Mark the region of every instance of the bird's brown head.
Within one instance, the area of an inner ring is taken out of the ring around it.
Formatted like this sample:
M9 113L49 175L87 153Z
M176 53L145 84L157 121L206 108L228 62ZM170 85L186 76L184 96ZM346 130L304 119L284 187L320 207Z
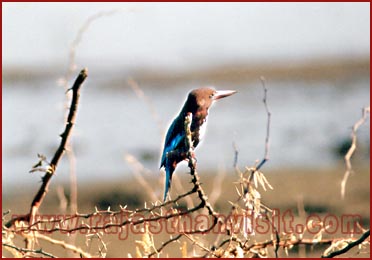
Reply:
M189 93L188 98L185 104L185 109L189 112L196 113L198 110L199 112L203 111L207 113L209 109L213 102L214 101L231 95L237 92L234 90L220 90L218 91L213 88L209 87L204 87L202 88L194 89Z

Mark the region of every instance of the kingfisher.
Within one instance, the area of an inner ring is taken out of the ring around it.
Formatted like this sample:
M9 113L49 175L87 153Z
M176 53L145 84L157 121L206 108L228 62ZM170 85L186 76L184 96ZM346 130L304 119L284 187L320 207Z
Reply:
M202 88L194 89L189 94L178 116L174 119L167 132L162 155L160 168L164 167L166 172L164 197L163 200L166 201L167 195L171 185L172 176L178 163L186 159L187 159L187 149L185 143L186 134L184 128L185 118L190 112L192 115L192 120L190 128L191 132L192 145L195 149L201 140L205 130L208 111L214 101L218 100L236 93L236 90L220 90L218 91L210 87L204 87Z

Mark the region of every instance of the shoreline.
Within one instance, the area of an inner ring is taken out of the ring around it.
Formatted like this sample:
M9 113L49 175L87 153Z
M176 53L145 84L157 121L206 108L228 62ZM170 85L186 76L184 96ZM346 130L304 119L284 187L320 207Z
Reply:
M288 61L284 60L280 61L264 62L239 62L235 63L229 62L222 62L217 65L205 66L198 66L181 70L162 69L151 67L130 67L117 65L109 67L101 66L93 66L92 71L96 71L96 78L104 78L109 82L112 88L116 88L122 86L122 82L132 78L139 82L141 86L145 86L151 83L165 87L186 82L208 81L217 82L228 82L232 83L258 81L261 75L271 80L291 80L320 81L326 80L331 81L340 81L352 78L363 77L369 77L370 73L370 58L368 56L356 58L324 57L315 58L311 60ZM11 85L18 82L31 81L40 81L54 78L55 80L62 77L65 73L66 67L61 64L52 64L46 67L35 65L31 66L3 66L3 81L4 85Z

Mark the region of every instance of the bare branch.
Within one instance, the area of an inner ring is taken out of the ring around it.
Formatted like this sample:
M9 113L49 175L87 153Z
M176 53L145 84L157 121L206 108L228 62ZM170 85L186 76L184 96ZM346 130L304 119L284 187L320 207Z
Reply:
M64 78L65 83L67 84L68 79L70 78L72 73L75 71L76 67L77 66L75 61L76 57L76 51L79 45L83 39L83 37L85 33L93 23L95 21L101 18L106 16L110 16L124 10L125 9L116 8L115 9L106 11L101 11L90 16L85 20L83 24L79 29L69 48L69 61L68 63L69 65L68 69ZM129 10L131 9L126 9Z
M358 240L351 242L345 247L340 250L332 252L327 255L323 255L320 257L325 258L332 258L339 255L343 254L347 252L354 247L364 242L370 235L370 230L367 230Z
M269 149L270 133L271 117L271 113L268 107L267 100L267 90L265 82L266 82L265 78L263 77L261 77L262 87L263 85L264 94L263 101L267 115L266 138L265 136L265 152L263 160L260 162L256 168L257 172L269 159Z
M41 249L33 249L21 248L10 244L4 243L2 243L2 246L7 247L14 249L19 252L24 253L32 253L41 255L52 258L57 258L57 257L50 253L44 251L40 248Z
M237 169L238 159L239 152L235 141L234 141L232 145L234 150L234 159L233 166L236 170Z
M222 193L222 186L226 173L225 169L221 169L221 167L219 167L217 174L217 175L214 180L212 193L210 193L209 200L212 205L214 205L215 204Z
M175 237L170 239L163 243L162 244L160 247L153 252L148 255L148 257L152 257L153 255L158 254L169 244L173 242L177 241L181 238L183 234L180 234L176 236Z
M125 160L129 163L132 168L134 177L135 177L138 182L143 188L143 190L147 192L152 201L157 201L158 199L154 191L151 186L145 178L144 178L142 173L145 168L144 167L134 156L130 154L126 154L124 157Z
M352 139L352 143L349 149L344 158L346 167L346 172L345 170L344 176L341 183L341 196L343 200L345 196L345 194L346 184L350 174L354 171L352 169L351 158L355 151L357 146L357 131L360 126L366 121L369 116L370 112L370 107L368 106L369 107L364 107L362 112L362 116L354 125L352 129L351 137Z
M75 82L72 88L73 93L73 97L71 103L70 110L67 119L66 126L64 131L61 135L61 142L49 165L46 173L42 179L42 184L39 190L32 201L31 208L29 215L29 221L31 225L34 221L34 218L48 190L51 179L55 172L59 162L62 157L69 139L71 135L71 131L75 122L75 121L80 94L80 88L83 83L87 77L88 73L87 69L83 69L80 73Z
M185 234L185 237L191 241L192 243L193 244L194 244L209 254L206 255L212 254L210 255L216 256L210 249L206 247L195 239L192 235Z
M156 109L152 101L149 97L145 95L144 91L140 88L139 84L132 78L128 78L127 82L137 96L139 98L148 106L149 110L151 113L153 118L157 124L158 126L159 131L162 137L164 134L164 129L162 120L160 118L159 114Z
M36 238L44 240L50 242L51 244L58 245L73 252L78 254L82 257L87 258L91 258L92 256L88 253L84 251L80 248L72 244L66 243L65 241L57 240L45 235L43 235L39 233L35 233L33 236L37 237Z

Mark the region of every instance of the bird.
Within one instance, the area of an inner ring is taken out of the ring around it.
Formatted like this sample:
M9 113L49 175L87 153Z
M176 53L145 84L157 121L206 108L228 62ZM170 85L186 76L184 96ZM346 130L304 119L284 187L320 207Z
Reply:
M171 185L172 176L178 163L186 159L187 159L187 149L185 143L186 134L184 125L185 121L185 117L191 113L192 119L190 128L191 132L192 145L195 149L204 135L208 113L211 106L216 100L235 94L238 91L232 90L216 90L212 87L202 87L190 91L186 100L181 110L178 115L173 121L169 127L166 135L161 159L160 170L163 166L166 172L165 181L165 187L163 201L165 202L167 198L167 195Z

